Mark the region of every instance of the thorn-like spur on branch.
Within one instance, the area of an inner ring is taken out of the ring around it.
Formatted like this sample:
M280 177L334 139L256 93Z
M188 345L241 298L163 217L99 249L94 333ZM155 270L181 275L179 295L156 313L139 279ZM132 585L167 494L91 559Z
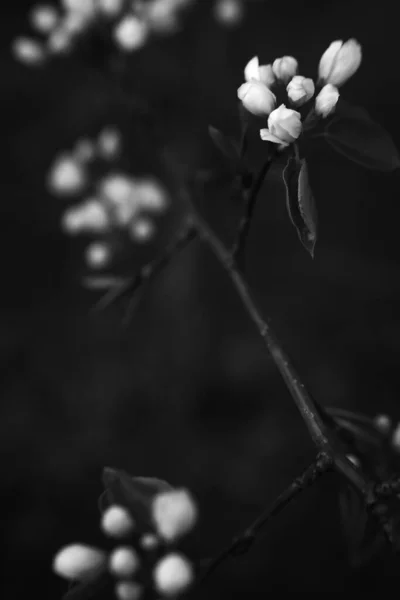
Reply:
M96 309L101 310L108 306L117 299L130 294L130 304L135 301L139 292L161 271L170 263L178 252L197 236L197 232L192 223L191 219L188 219L185 225L183 226L178 235L164 251L161 255L157 256L155 260L143 266L141 270L132 277L130 277L114 287L111 288L96 305Z
M270 520L281 512L294 499L304 490L314 484L322 474L330 470L332 466L332 461L329 456L324 453L320 453L315 461L298 476L283 493L279 495L277 499L240 535L235 538L232 543L206 565L204 573L199 577L199 583L201 583L221 565L226 559L246 553L252 546L261 530Z

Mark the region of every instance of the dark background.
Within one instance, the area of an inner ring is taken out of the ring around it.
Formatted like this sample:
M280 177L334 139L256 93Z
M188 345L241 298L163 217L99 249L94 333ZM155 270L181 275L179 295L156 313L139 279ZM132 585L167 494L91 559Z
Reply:
M315 76L319 58L332 39L356 37L363 46L364 58L359 72L340 91L347 100L364 106L391 134L400 148L398 22L390 2L368 6L363 2L249 2L246 20L236 29L224 29L210 18L208 1L202 0L183 31L171 38L152 43L129 61L125 87L148 104L157 116L155 131L150 135L142 119L124 107L103 72L100 51L55 61L46 69L28 69L12 60L9 46L16 35L29 32L25 13L32 3L14 1L1 9L1 132L3 152L1 182L0 418L2 567L1 593L15 599L37 594L43 598L61 598L66 584L51 573L51 558L60 546L76 541L102 545L96 497L101 493L101 469L107 464L137 475L156 476L190 488L198 499L202 518L189 550L194 558L212 555L245 526L310 462L314 451L283 384L220 267L198 242L192 243L146 291L129 325L122 325L123 306L116 305L100 313L92 310L100 295L82 288L84 241L70 240L60 232L59 222L64 205L45 191L45 175L54 156L84 134L92 134L111 121L122 125L132 169L159 171L159 143L186 171L198 166L219 170L220 179L209 184L202 208L210 223L227 241L240 210L238 199L230 194L228 172L207 137L208 122L232 134L238 131L236 93L245 63L257 53L264 64L285 53L297 56L303 75ZM358 409L371 415L386 412L398 420L400 257L398 238L400 175L368 172L340 158L321 142L309 149L310 178L318 206L320 230L314 261L307 255L287 217L279 169L273 170L260 196L247 254L248 278L264 310L313 394L324 404ZM359 570L349 568L339 522L337 500L338 482L334 475L309 492L270 525L249 554L226 564L209 581L198 597L229 598L258 597L274 592L335 593L340 591L385 592L398 572L398 562L386 553ZM155 253L174 229L181 208L175 204L148 253L131 246L123 268L130 272ZM254 139L254 166L261 164L264 146Z

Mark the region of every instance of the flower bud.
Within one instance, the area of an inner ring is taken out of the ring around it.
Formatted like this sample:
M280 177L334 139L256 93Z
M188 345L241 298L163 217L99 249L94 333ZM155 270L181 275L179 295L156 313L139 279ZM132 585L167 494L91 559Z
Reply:
M313 80L310 78L306 78L302 76L296 76L292 78L287 87L288 96L292 103L298 106L305 104L314 94L315 88Z
M383 434L387 434L390 431L392 424L391 418L388 415L384 414L378 414L374 419L374 424L377 429Z
M160 493L154 499L152 509L152 514L156 529L159 535L168 541L173 541L185 534L193 528L197 518L197 509L193 499L187 491L183 490L176 490Z
M321 57L319 65L319 78L325 85L329 83L337 87L341 86L346 81L355 73L361 64L362 56L361 45L354 39L350 39L344 43L342 40L333 41Z
M106 535L115 538L121 538L129 535L134 530L135 524L133 519L127 509L121 506L116 505L112 505L103 513L101 521L101 528Z
M315 107L316 113L322 115L325 119L335 108L339 98L339 91L334 85L330 84L326 84L321 90L316 98L315 103Z
M114 30L114 38L117 44L122 50L129 51L133 51L142 47L145 43L149 32L146 22L133 15L127 15L117 25Z
M12 51L15 58L19 61L27 65L38 65L42 64L46 57L45 52L41 44L32 39L24 37L19 37L14 40L12 46Z
M115 576L121 578L128 578L133 576L136 572L140 564L139 558L135 550L130 547L117 547L110 555L108 566L111 573Z
M251 82L249 81L256 80L264 83L267 87L271 87L275 81L275 76L273 72L271 64L263 65L259 66L259 60L257 56L255 56L248 62L245 68L244 73L245 78L246 82Z
M275 96L264 83L256 80L251 81L243 84L238 88L237 94L243 105L248 111L257 116L268 116L275 107L276 98Z
M139 600L142 596L142 586L134 581L119 581L115 587L115 594L118 600Z
M286 84L296 75L298 67L298 62L294 57L290 56L283 56L285 57L278 58L274 61L272 66L273 72L277 78L282 81Z
M173 597L183 592L191 583L193 579L193 570L191 565L186 558L178 554L171 554L173 553L167 555L158 562L154 569L153 574L157 590L164 595Z
M106 565L106 556L105 552L99 550L82 544L72 544L61 549L54 558L53 565L53 569L55 573L65 578L75 580L82 580L96 572Z
M270 114L268 121L268 129L262 129L260 132L261 139L264 141L269 141L286 146L295 141L300 135L302 128L301 117L300 113L291 109L287 109L285 105L283 104Z
M64 195L72 195L77 194L82 190L86 183L86 172L80 163L73 157L66 153L63 153L57 157L51 168L48 179L48 184L51 192L55 194Z

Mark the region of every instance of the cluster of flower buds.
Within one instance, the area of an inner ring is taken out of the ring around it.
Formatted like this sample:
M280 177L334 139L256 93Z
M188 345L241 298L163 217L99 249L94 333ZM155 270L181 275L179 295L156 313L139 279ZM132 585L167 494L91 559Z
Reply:
M193 0L62 0L58 10L54 5L35 5L30 14L30 21L37 37L19 37L14 40L12 49L15 57L20 61L29 65L40 65L49 57L66 53L73 49L75 40L99 22L107 26L100 28L102 32L108 31L118 48L127 52L138 50L144 46L152 32L159 33L173 33L179 27L179 17L182 10L191 4Z
M170 543L175 543L193 528L197 519L197 508L189 492L184 489L172 489L156 495L152 501L151 512L154 530L141 534L134 519L125 507L113 505L106 509L101 518L101 528L104 534L117 543L110 554L101 549L78 543L66 546L57 553L53 561L53 570L60 576L70 580L82 582L94 576L107 572L114 580L116 597L120 600L138 600L145 592L144 585L140 583L143 570L151 571L151 587L160 595L166 597L175 597L186 591L193 581L194 575L192 564L183 554L169 548Z
M298 74L298 62L293 56L284 56L275 60L272 64L260 65L257 57L251 59L244 70L244 74L246 82L238 88L238 98L249 112L260 117L268 117L268 127L260 131L261 139L278 144L282 148L294 142L300 135L302 131L302 115L295 108L300 108L313 98L316 87L313 80ZM332 42L320 59L317 86L321 88L315 99L314 110L316 115L324 118L333 112L339 98L338 88L354 74L360 65L362 57L361 48L356 40L351 39L344 43L340 40ZM276 94L279 90L279 86L284 86L287 96L287 100L294 108L287 108L285 102L276 108Z
M113 128L107 128L101 131L96 141L87 139L79 140L71 152L59 155L51 166L48 177L48 186L51 193L65 198L80 199L79 203L68 207L63 214L62 221L63 228L69 235L88 234L99 238L87 247L86 260L89 267L99 269L108 266L113 254L114 237L120 231L126 231L134 243L145 243L151 241L157 231L152 216L165 212L169 202L166 190L155 177L134 177L117 169L114 163L121 149L121 140L119 132ZM92 168L99 168L99 163L105 172L100 178L91 174Z

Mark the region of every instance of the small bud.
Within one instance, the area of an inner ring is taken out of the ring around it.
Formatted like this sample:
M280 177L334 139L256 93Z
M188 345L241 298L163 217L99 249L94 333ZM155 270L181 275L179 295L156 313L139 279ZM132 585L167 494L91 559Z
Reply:
M54 29L49 37L47 43L47 48L51 53L56 54L68 52L71 48L71 35L64 26Z
M86 174L81 164L75 159L65 152L58 157L51 168L48 180L48 184L51 192L61 195L70 195L77 194L82 190L86 183Z
M131 224L130 231L131 236L132 240L138 243L145 243L149 241L153 237L155 233L155 227L151 220L141 217L140 218L134 219Z
M276 101L276 97L265 84L260 81L252 80L241 85L238 89L237 94L243 105L248 111L257 116L268 116L274 109Z
M382 414L381 415L377 415L374 419L374 424L376 428L377 429L383 434L388 434L392 426L392 422L390 417L388 415Z
M106 561L106 556L105 552L99 550L82 544L72 544L61 549L56 555L53 561L53 571L57 574L65 578L73 580L81 580L95 573L105 567Z
M138 583L130 581L121 581L116 584L115 589L115 594L118 600L140 600L142 593L142 587Z
M245 81L248 82L255 80L265 84L267 87L271 87L275 81L275 76L273 72L272 65L268 64L259 66L259 60L257 56L255 56L248 62L244 70Z
M159 544L159 539L156 535L152 534L148 533L150 534L145 534L140 538L140 542L139 542L142 548L142 549L151 551L152 550L157 548Z
M136 182L135 187L139 205L140 205L141 209L152 212L161 212L166 208L168 201L166 193L159 183L154 180L148 179L144 179Z
M12 52L15 58L19 61L27 65L31 65L33 66L42 64L46 56L43 47L37 42L31 39L23 37L19 37L14 40L12 46Z
M116 26L114 30L114 38L117 44L125 51L132 51L141 48L146 42L148 35L148 28L146 22L137 18L133 15L130 15L123 18Z
M62 219L62 227L70 234L77 234L83 231L94 233L104 233L109 227L110 223L109 216L105 208L96 198L86 200L81 205L72 207L66 210Z
M333 112L335 108L339 98L339 92L337 88L331 84L326 84L321 90L317 96L315 100L315 109L316 113L321 115L324 118Z
M89 162L95 158L95 149L93 144L90 140L86 139L82 139L77 142L74 149L73 154L74 157L78 162L85 163Z
M298 67L298 62L294 57L290 56L286 56L276 59L273 63L272 68L276 78L280 80L286 84L296 75Z
M261 129L260 134L262 141L270 141L285 146L287 146L298 138L302 130L301 116L300 113L291 109L287 109L283 104L270 114L268 121L268 129Z
M31 12L30 17L31 22L34 29L41 33L46 34L52 31L56 26L58 22L59 18L57 11L53 6L49 5L38 5L34 6Z
M159 592L166 596L174 596L186 590L193 580L193 570L191 565L186 558L178 554L171 554L173 553L167 555L158 562L154 568L153 575L156 587Z
M109 571L117 577L124 578L128 578L133 576L139 567L139 557L133 548L129 547L117 547L111 554L109 560Z
M125 508L117 505L112 505L103 513L101 521L101 527L104 533L109 536L115 538L122 538L130 535L134 529L135 525L133 518Z
M193 528L197 519L197 509L194 501L187 490L175 490L158 494L153 500L152 511L153 520L157 531L159 535L169 542L173 541L185 534Z
M314 94L315 88L313 80L310 78L306 78L302 76L294 76L288 84L287 89L288 96L292 103L297 106L301 106L311 99Z
M116 129L112 128L106 128L99 134L97 144L99 153L103 159L111 159L115 157L120 150L121 142L121 138L120 134Z
M344 43L342 40L333 41L321 57L319 65L319 78L322 83L339 87L344 83L356 72L360 65L362 60L362 53L360 44L354 39L350 39Z
M99 11L107 17L112 18L118 16L122 11L124 4L124 0L98 0L98 7Z
M86 260L88 264L91 268L100 269L105 267L109 263L111 256L110 248L107 244L98 242L96 242L89 245L86 250Z

